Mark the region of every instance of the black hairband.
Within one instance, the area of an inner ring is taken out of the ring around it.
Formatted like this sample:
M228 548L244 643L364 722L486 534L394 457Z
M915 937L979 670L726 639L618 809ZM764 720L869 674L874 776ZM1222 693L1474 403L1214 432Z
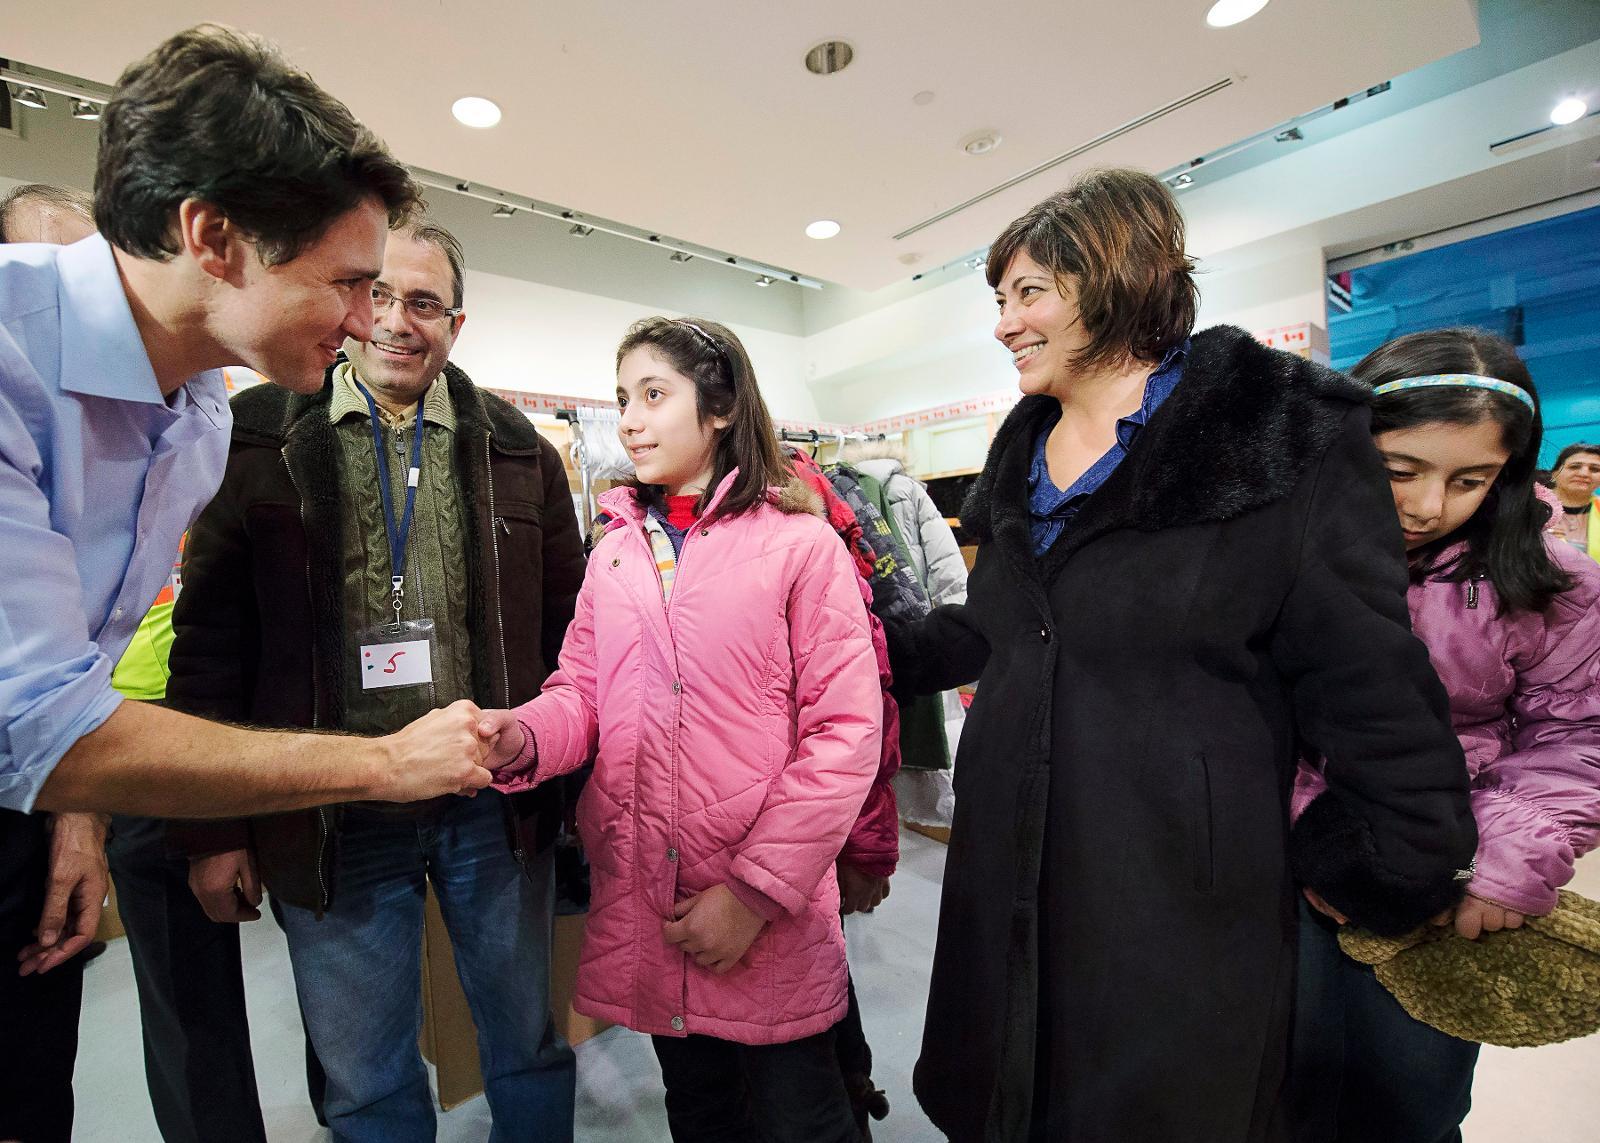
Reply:
M697 324L683 319L672 319L677 324L684 326L692 331L709 346L712 351L727 369L728 373L727 381L731 385L733 380L733 371L731 361L719 342Z

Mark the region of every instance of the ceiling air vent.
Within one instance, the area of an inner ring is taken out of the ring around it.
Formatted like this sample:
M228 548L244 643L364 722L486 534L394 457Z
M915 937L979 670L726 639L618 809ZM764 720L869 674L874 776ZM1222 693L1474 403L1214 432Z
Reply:
M895 240L902 240L947 219L1060 165L1069 162L1157 120L1235 85L1233 77L1225 77L1131 120L980 193L957 205L916 223L893 236Z

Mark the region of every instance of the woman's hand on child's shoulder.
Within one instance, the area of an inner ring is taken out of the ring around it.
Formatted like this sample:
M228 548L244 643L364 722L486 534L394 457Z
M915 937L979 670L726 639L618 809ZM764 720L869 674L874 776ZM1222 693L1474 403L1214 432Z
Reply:
M675 920L664 924L666 940L694 958L695 963L720 975L736 966L766 923L764 919L740 901L725 884L720 884L693 897L677 903L674 910Z
M501 709L484 710L477 729L484 755L482 766L491 771L497 771L518 757L524 749L526 734L516 716L514 711Z

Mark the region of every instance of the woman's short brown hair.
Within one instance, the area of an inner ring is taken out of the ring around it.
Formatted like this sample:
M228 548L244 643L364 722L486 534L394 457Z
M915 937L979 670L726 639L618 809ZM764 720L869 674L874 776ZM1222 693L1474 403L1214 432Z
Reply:
M1125 169L1090 170L1013 221L992 244L987 255L987 282L995 288L1017 252L1023 252L1051 272L1064 293L1065 278L1073 279L1081 321L1091 340L1074 362L1078 368L1091 369L1113 365L1127 357L1156 362L1191 333L1198 305L1198 290L1192 276L1194 265L1185 252L1185 225L1179 209L1165 183L1146 173Z

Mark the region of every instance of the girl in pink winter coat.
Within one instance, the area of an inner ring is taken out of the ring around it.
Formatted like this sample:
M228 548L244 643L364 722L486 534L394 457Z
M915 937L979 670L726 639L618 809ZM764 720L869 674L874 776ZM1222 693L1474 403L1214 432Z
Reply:
M1570 546L1542 534L1551 510L1534 494L1533 477L1541 436L1538 399L1527 370L1509 344L1480 330L1454 329L1408 335L1379 347L1355 367L1353 376L1374 386L1372 429L1388 470L1412 570L1411 619L1448 693L1453 724L1466 756L1480 841L1463 902L1435 920L1470 938L1550 912L1577 859L1600 841L1600 568ZM1302 919L1292 1078L1296 1143L1430 1143L1461 1138L1479 1045L1455 1039L1411 1018L1365 967L1343 956L1334 936L1344 918L1308 889ZM1296 814L1325 790L1318 766L1303 762L1292 802Z
M601 496L603 536L596 542L556 671L537 698L514 711L487 712L483 727L499 789L516 792L595 760L577 815L592 871L592 897L574 1001L577 1011L651 1034L662 1070L673 1139L844 1142L857 1135L831 1037L846 1008L846 971L835 863L879 766L883 704L868 615L848 553L821 517L811 490L791 481L745 350L733 333L711 321L650 318L632 327L617 352L620 435L637 468L637 482Z

